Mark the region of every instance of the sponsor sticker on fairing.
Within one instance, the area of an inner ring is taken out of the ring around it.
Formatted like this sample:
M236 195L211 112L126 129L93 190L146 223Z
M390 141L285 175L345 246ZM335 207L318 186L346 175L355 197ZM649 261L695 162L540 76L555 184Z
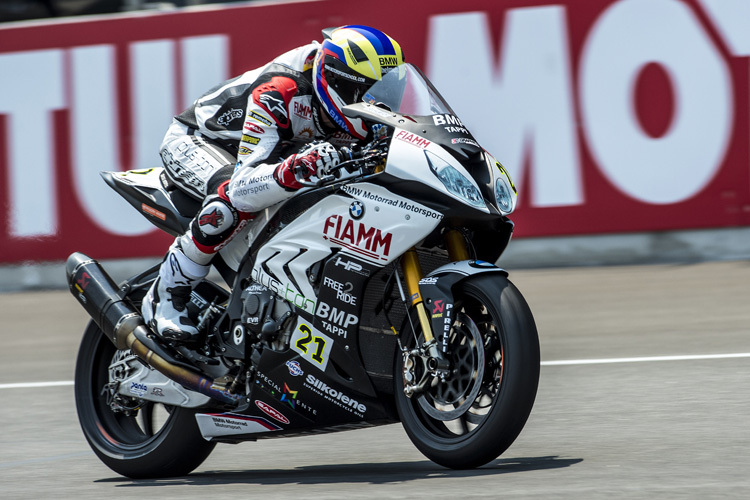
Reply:
M304 372L300 365L301 364L297 361L291 360L286 362L286 365L289 371L290 375L295 376L300 376L304 375Z
M290 422L282 413L270 405L260 400L255 401L256 406L266 414L275 420L280 422L284 424L289 424Z

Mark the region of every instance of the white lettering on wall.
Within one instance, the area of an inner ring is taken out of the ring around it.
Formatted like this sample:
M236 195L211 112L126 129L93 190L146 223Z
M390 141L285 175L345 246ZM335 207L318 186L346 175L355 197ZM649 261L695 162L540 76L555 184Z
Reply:
M676 0L631 0L612 3L597 19L586 36L580 57L577 92L573 90L565 8L560 6L522 8L506 10L498 63L493 55L495 51L486 13L474 12L431 17L427 59L428 74L481 144L501 160L518 181L528 180L531 206L544 207L586 204L578 146L580 138L585 139L598 168L618 190L639 201L654 204L678 203L696 195L711 182L725 158L733 122L734 95L727 63L689 6ZM667 73L674 97L674 112L666 132L653 138L640 125L635 107L635 81L648 63L656 63ZM750 54L750 33L742 22L750 15L750 2L700 0L737 56ZM580 122L575 119L576 102L581 114ZM522 170L529 165L528 177Z
M176 110L180 109L175 91L177 87L173 66L175 43L171 40L155 40L135 43L130 45L131 61L131 87L133 91L133 123L132 134L134 141L134 157L133 168L147 168L154 165L155 157L158 153L164 134Z
M531 204L538 207L576 205L583 203L582 186L565 16L565 10L558 6L510 9L505 17L500 68L494 58L490 31L486 14L476 12L431 17L430 24L427 63L429 77L482 145L495 155L509 170L514 178L521 180L525 161L531 159Z
M726 63L692 12L684 3L673 0L631 0L627 2L616 2L599 17L588 35L581 57L579 95L585 136L599 167L615 186L635 199L654 204L676 203L692 197L707 185L720 167L727 148L733 117L733 97L731 80ZM655 138L646 134L639 124L633 106L633 83L642 68L651 61L662 65L670 76L675 96L675 111L670 127L663 136Z
M218 55L228 55L228 41L226 36L218 35L202 36L180 38L182 61L183 101L180 107L182 109L186 108L196 99L205 92L218 84L229 76L228 58Z
M698 0L711 19L716 24L734 56L750 56L750 30L748 30L748 21L750 18L750 3L746 0Z
M54 148L55 142L52 112L64 108L63 73L63 53L60 49L0 54L0 114L6 114L8 172L10 212L8 217L10 236L25 238L55 235L57 226L56 165Z
M152 226L103 182L98 172L161 166L158 149L172 116L184 108L177 100L179 84L185 100L191 102L206 90L227 78L228 42L224 34L180 39L182 75L175 76L175 40L162 40L130 43L130 80L127 84L130 97L131 137L125 137L117 103L124 97L118 95L117 78L118 70L114 45L83 46L64 50L45 50L0 54L0 114L6 115L9 171L10 237L36 237L57 235L58 204L71 201L57 199L56 169L59 161L52 123L52 111L68 109L70 118L68 132L71 138L71 165L76 196L90 218L107 232L119 235L137 235L153 230ZM120 150L131 145L130 164L124 164ZM197 69L201 58L204 64Z
M71 49L71 74L72 94L71 111L72 167L76 195L87 215L102 228L115 234L126 235L137 235L150 230L148 222L135 214L128 204L103 183L99 172L105 170L114 171L121 170L120 145L123 135L118 118L115 55L114 47L109 45L98 45Z

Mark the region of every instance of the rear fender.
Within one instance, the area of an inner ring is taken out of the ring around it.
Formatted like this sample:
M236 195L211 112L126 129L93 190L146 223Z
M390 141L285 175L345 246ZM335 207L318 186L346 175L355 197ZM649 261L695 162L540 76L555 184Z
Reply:
M488 262L477 260L468 260L448 263L436 269L419 281L419 288L426 307L431 316L431 323L433 334L438 341L443 352L447 351L447 336L453 323L454 311L454 289L457 284L471 277L481 274L495 273L507 277L509 272Z
M106 171L101 174L106 183L111 187L149 221L160 229L176 237L186 232L190 222L200 207L200 202L172 186L167 179L163 168L152 168L152 169L117 172Z

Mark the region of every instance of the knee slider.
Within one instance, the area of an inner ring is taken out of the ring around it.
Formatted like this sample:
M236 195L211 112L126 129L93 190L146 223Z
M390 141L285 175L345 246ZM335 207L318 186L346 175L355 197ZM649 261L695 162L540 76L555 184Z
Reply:
M215 244L232 234L239 221L239 214L229 202L218 196L212 196L207 200L197 217L193 220L192 227L193 237L203 244Z

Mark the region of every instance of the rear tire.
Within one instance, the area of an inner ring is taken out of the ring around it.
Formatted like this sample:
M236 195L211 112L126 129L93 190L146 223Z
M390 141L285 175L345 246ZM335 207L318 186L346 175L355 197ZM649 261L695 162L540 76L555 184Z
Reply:
M139 409L114 411L109 403L109 391L104 388L109 381L109 368L116 356L120 356L130 351L118 351L95 323L90 322L84 333L76 364L74 388L77 412L84 435L94 452L106 465L119 474L135 479L172 477L187 475L201 464L215 447L215 443L207 441L201 436L195 418L195 410L157 404L129 398L124 399Z
M531 311L519 291L506 277L493 273L471 277L458 284L454 290L454 320L449 336L449 358L454 369L449 383L434 382L424 393L407 398L404 392L403 356L399 355L394 376L396 402L399 415L407 434L417 448L429 459L443 466L456 469L474 468L486 464L501 455L515 440L526 423L535 399L539 380L540 360L538 335ZM473 363L484 366L467 366Z

